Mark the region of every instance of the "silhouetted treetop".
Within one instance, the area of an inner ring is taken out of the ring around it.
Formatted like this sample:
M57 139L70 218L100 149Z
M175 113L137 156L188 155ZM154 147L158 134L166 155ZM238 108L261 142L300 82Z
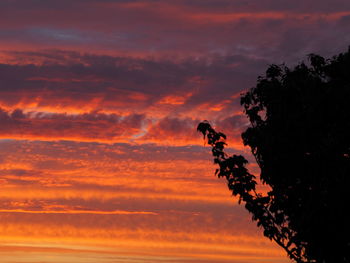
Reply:
M270 65L264 77L258 77L257 85L241 96L241 104L251 124L242 134L243 144L249 146L261 170L260 179L272 189L266 196L255 192L255 177L249 173L245 166L247 162L243 156L227 156L224 151L226 135L215 131L207 121L200 123L198 129L207 139L212 148L215 163L219 164L218 176L226 178L233 195L238 195L259 226L264 229L264 235L274 240L285 249L290 258L298 262L317 262L321 263L350 262L350 227L347 212L350 202L349 192L350 172L350 51L327 59L315 54L309 54L309 63L302 63L291 69L284 65Z

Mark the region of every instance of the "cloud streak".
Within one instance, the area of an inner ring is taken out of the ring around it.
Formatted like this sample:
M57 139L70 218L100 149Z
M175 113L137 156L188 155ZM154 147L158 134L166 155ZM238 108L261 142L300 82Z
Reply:
M39 112L31 112L24 114L22 110L16 109L10 113L3 110L0 111L0 120L2 124L0 129L0 133L3 138L24 139L63 140L94 141L105 141L110 142L131 140L133 136L141 132L143 121L145 120L143 115L139 115L119 116L115 114L92 113L75 115L61 114L51 114Z

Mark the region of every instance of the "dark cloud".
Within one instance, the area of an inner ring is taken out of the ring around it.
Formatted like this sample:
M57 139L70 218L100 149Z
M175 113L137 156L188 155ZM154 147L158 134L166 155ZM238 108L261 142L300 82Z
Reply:
M232 54L248 54L273 60L284 59L295 63L295 56L288 56L292 51L278 49L280 43L284 41L284 32L299 27L304 27L304 32L298 31L298 38L292 40L299 47L297 39L306 37L312 32L325 32L325 34L312 34L313 41L309 43L309 47L298 51L298 57L305 56L304 51L340 51L343 47L345 41L342 36L349 34L349 29L344 27L339 30L337 23L343 16L349 15L350 9L349 1L343 0L302 1L272 0L255 1L247 0L231 1L227 0L163 1L145 0L141 1L68 1L32 1L20 4L16 1L5 1L1 3L0 14L0 38L4 43L2 49L11 49L14 45L33 49L39 48L61 48L99 52L122 53L129 55L144 55L162 56L167 53L174 56L203 55L215 53Z
M177 6L184 8L191 8L202 11L219 11L223 12L236 11L252 11L281 10L304 12L308 11L314 12L318 12L322 11L326 12L343 11L347 8L350 8L349 2L345 0L324 0L316 2L312 0L299 0L291 2L287 0L263 0L259 1L249 0L239 0L235 1L227 0L179 0L175 2L170 0L101 0L79 0L72 2L68 0L60 0L62 1L50 0L45 1L37 0L28 0L24 2L20 0L3 0L0 4L0 8L25 10L29 11L38 9L43 11L46 10L66 10L69 8L82 8L85 10L94 7L98 4L112 5L115 4L135 4L134 7L138 7L138 4L150 5L165 4Z
M15 107L19 104L23 105L37 103L37 107L49 107L62 108L81 105L81 109L91 105L90 110L114 109L137 112L143 112L163 101L163 109L167 103L163 98L176 97L184 97L183 101L177 107L177 112L192 110L204 103L215 104L236 94L252 85L261 67L267 65L266 61L242 55L227 56L211 56L205 59L189 58L178 61L147 59L142 59L84 54L76 52L48 51L44 52L12 52L8 53L18 62L24 61L24 64L0 64L0 101L4 107Z
M115 114L107 114L94 112L75 115L37 112L31 112L24 114L21 110L17 109L11 113L0 108L0 123L1 121L0 133L2 137L17 138L47 139L50 140L61 139L99 140L111 141L116 140L131 139L133 135L138 134L141 130L143 121L145 120L145 115L118 116Z
M0 177L7 176L24 177L31 176L35 176L42 175L42 172L37 170L21 169L0 169Z

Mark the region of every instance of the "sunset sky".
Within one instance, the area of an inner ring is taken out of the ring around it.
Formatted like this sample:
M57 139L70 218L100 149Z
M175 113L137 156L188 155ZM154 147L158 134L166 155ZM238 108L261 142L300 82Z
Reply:
M0 0L0 263L220 263L289 262L283 250L263 236L249 215L230 194L224 180L216 179L209 146L204 146L203 137L195 131L197 124L206 118L228 136L229 152L243 154L251 160L250 170L258 175L258 168L241 142L240 133L249 125L239 104L240 93L254 85L258 76L272 63L294 65L310 52L330 56L346 50L350 44L350 0L345 0L49 0Z

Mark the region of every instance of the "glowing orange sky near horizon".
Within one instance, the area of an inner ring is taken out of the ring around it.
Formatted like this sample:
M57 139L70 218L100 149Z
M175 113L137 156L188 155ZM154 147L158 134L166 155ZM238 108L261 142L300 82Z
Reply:
M290 262L283 250L263 236L245 209L230 194L224 181L215 178L209 147L204 145L203 137L195 131L197 124L206 119L228 136L228 152L248 156L250 172L259 175L259 170L248 149L242 145L240 134L249 124L240 107L240 93L255 85L257 77L272 63L295 63L314 51L326 56L343 50L350 42L350 3L346 0L318 0L316 5L311 1L294 1L292 5L276 0L247 1L217 0L74 0L18 1L2 0L0 6L0 263L186 263L219 263Z
M152 145L136 146L131 149L126 145L79 142L51 142L7 140L0 142L2 147L0 170L2 185L0 209L0 257L7 262L15 262L19 259L23 262L33 262L40 260L46 262L150 262L181 262L185 261L208 262L250 261L256 259L263 262L280 262L283 257L282 251L269 241L262 238L260 231L250 222L250 216L238 205L236 199L230 198L224 182L215 179L211 172L213 167L203 151L200 155L191 153L193 160L189 162L185 147L179 147L172 153L165 147Z

